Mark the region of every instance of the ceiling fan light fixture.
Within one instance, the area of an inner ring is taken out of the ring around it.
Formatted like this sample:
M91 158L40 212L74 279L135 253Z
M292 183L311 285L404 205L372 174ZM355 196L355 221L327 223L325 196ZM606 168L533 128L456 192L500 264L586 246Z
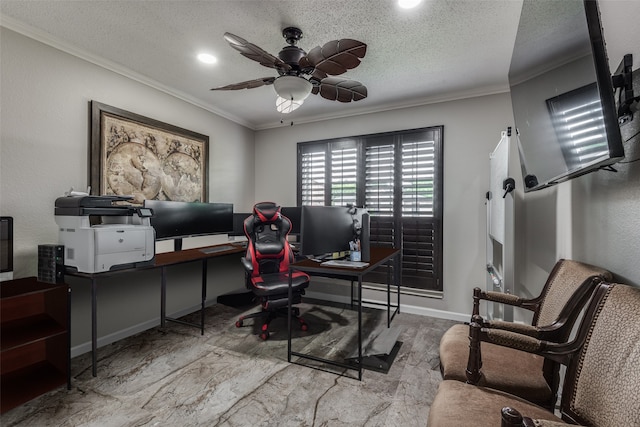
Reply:
M206 53L201 53L197 55L198 60L206 64L213 64L217 63L217 58L214 56L210 54Z
M286 99L280 96L278 96L276 100L276 108L279 113L287 114L290 113L298 108L303 104L304 100L297 101L290 99Z
M401 8L408 9L414 8L420 4L422 0L398 0L398 4Z
M309 81L301 77L295 76L285 75L277 78L273 83L276 93L283 99L298 102L301 104L310 94L313 86Z

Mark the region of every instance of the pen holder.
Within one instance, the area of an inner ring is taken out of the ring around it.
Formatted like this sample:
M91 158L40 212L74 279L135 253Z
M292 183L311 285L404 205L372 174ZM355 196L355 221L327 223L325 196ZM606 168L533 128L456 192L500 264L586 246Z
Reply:
M353 261L361 261L361 252L359 251L351 251L350 254L350 260Z

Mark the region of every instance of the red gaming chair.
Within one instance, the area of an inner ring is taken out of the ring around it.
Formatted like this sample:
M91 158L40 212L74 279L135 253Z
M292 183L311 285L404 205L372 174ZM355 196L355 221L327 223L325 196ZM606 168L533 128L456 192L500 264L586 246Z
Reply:
M262 311L241 316L236 323L236 327L242 327L245 318L266 317L261 329L260 338L264 340L269 338L269 323L276 317L287 317L288 309L289 264L294 261L294 255L287 239L291 226L290 220L280 214L280 207L271 202L263 202L255 205L253 209L253 215L244 220L245 233L248 239L247 251L242 261L247 273L247 285L261 303ZM292 271L292 304L297 304L301 302L301 296L309 284L309 276L303 272ZM292 307L292 321L297 319L303 332L308 329L307 325L301 317L298 307Z

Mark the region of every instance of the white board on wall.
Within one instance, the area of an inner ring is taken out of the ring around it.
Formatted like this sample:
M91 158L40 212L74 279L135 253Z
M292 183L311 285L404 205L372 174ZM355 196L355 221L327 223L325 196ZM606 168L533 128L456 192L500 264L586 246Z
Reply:
M509 138L506 131L503 131L501 140L490 155L490 185L489 214L490 215L488 232L491 238L502 244L505 242L505 202L503 184L504 180L508 178L509 148Z

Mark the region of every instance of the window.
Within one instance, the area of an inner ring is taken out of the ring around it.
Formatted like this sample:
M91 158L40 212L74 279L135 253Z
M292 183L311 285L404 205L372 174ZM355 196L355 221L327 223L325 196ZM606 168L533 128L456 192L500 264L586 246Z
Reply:
M423 129L303 143L298 143L298 205L325 205L344 206L351 204L365 207L371 215L371 244L403 248L400 265L396 267L402 269L402 287L442 292L442 126ZM372 282L386 283L386 270L366 279Z

